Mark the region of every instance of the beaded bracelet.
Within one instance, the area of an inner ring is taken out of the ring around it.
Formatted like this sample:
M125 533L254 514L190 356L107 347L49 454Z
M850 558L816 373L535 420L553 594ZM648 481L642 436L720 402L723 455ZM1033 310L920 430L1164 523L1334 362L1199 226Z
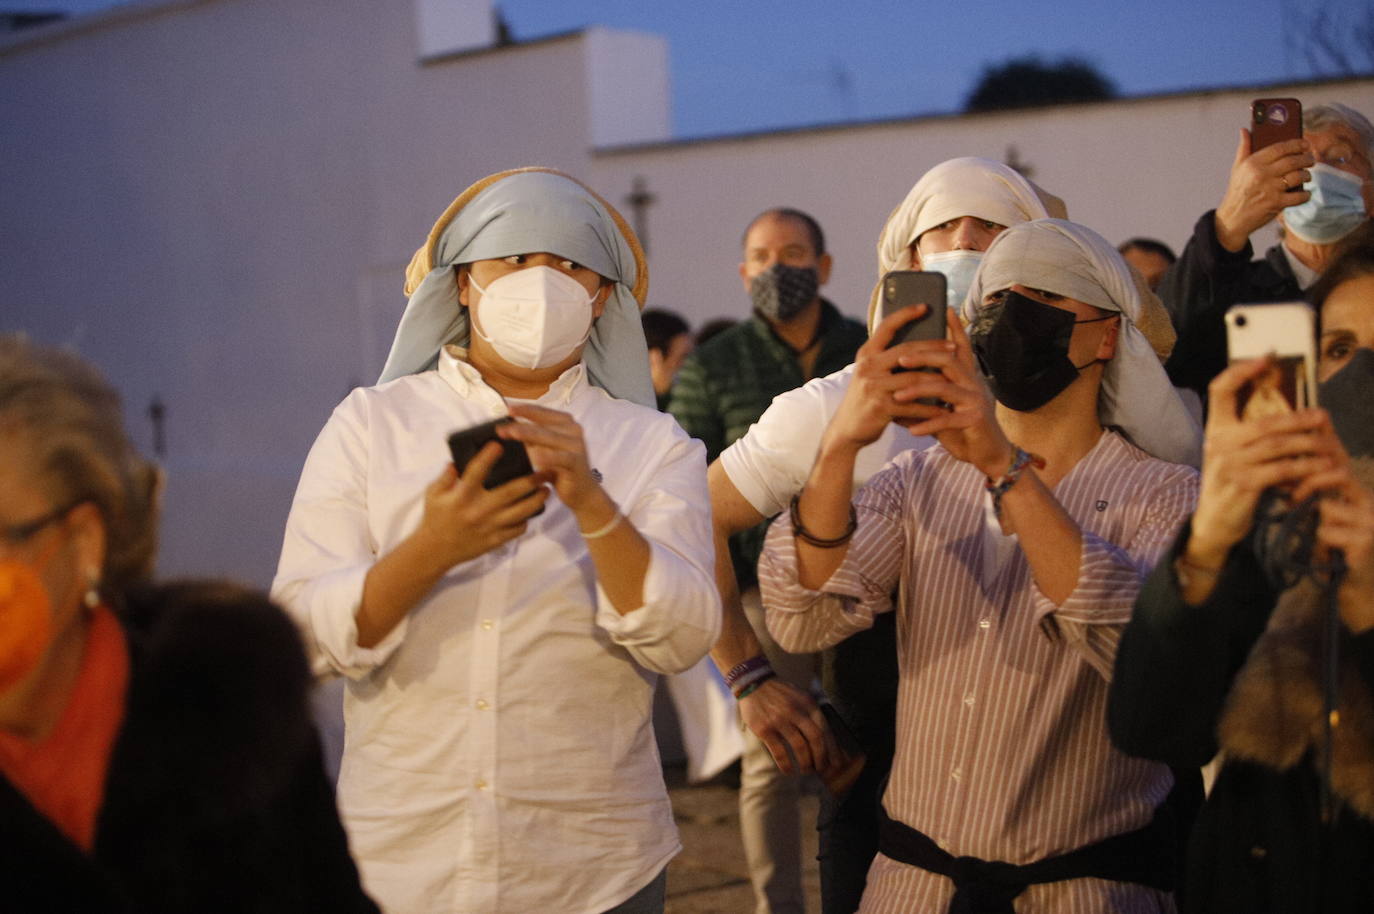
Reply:
M989 477L985 480L985 488L992 495L994 512L999 518L1001 514L1001 500L1003 496L1019 479L1028 466L1033 466L1038 469L1043 469L1046 464L1044 459L1034 454L1017 447L1010 467L1000 478L995 481Z
M764 654L758 654L743 661L733 667L723 675L728 689L735 690L740 679L748 674L758 670L765 670L772 671L771 665Z
M800 517L799 510L800 493L794 495L790 503L790 518L795 536L807 543L818 548L834 548L847 544L852 537L857 527L857 518L855 509L852 502L849 506L849 519L845 530L840 536L832 538L825 538L817 536L806 529Z
M742 700L752 694L763 684L770 679L775 678L776 674L769 670L766 674L735 693L735 697L737 701Z

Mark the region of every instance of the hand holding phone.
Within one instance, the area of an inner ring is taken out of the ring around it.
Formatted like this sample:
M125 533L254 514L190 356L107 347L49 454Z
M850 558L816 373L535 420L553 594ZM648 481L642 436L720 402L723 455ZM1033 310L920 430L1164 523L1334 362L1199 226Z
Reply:
M883 277L880 307L880 321L904 307L925 304L927 309L922 316L903 325L894 335L887 348L911 341L945 339L947 302L946 277L937 271L891 271ZM915 402L930 406L947 406L944 402L936 398L920 397ZM897 367L893 371L916 371L937 372L938 369L926 367L911 369Z
M1254 100L1251 105L1251 153L1256 152L1276 142L1302 138L1302 104L1297 98L1267 98Z
M485 478L483 485L485 489L492 489L519 477L530 475L534 472L524 444L519 441L501 438L496 434L497 427L514 421L509 415L491 421L454 432L448 437L448 444L454 465L460 474L477 453L490 441L498 441L501 445L502 453ZM543 512L542 506L536 515Z
M1248 135L1243 133L1238 144L1225 193L1215 212L1216 239L1224 249L1234 252L1242 250L1252 234L1269 223L1285 208L1306 202L1308 195L1301 185L1310 178L1306 169L1314 163L1312 157L1302 141L1302 112L1299 100L1289 98L1255 99L1251 104Z

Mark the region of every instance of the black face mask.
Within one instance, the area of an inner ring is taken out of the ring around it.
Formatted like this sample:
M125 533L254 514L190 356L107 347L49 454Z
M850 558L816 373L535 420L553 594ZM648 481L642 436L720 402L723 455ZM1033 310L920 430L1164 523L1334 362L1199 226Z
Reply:
M816 299L819 287L818 271L813 267L795 267L778 263L753 277L750 284L750 296L754 310L770 321L785 322L799 314L808 304Z
M1348 453L1354 456L1374 456L1374 350L1359 347L1348 363L1319 386L1319 403L1330 414L1335 431Z
M1068 357L1069 344L1076 321L1074 313L1033 300L1009 289L1000 304L987 307L999 309L987 326L976 326L973 331L972 346L996 399L1008 408L1018 411L1033 411L1051 401L1077 378L1080 369Z

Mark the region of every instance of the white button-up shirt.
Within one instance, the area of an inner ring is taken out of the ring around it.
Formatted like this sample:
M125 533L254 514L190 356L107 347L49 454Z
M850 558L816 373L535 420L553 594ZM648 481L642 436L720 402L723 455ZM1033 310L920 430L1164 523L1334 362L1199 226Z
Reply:
M383 641L370 650L358 647L355 619L368 569L416 528L423 511L423 492L448 460L448 433L507 413L506 404L470 365L445 352L437 370L352 392L336 409L311 450L292 507L273 593L302 625L316 672L338 671L349 678L345 701L346 739L338 799L366 887L389 912L597 912L615 906L649 882L679 849L650 723L655 673L685 670L706 653L718 635L720 608L711 573L713 557L703 449L666 416L589 387L580 364L559 378L537 403L569 413L583 428L589 460L609 495L652 547L642 606L621 616L605 596L573 514L553 496L521 537L451 570Z

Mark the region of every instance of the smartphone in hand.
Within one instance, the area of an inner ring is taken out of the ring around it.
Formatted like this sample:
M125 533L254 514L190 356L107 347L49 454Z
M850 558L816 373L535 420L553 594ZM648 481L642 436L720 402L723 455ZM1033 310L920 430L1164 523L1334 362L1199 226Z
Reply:
M880 301L880 316L884 319L904 307L922 304L927 306L926 314L900 327L888 347L916 340L944 339L946 335L946 312L947 306L946 277L939 272L916 271L890 271L883 277Z
M487 475L483 488L491 489L522 476L530 475L534 472L523 442L497 437L497 427L514 421L512 417L506 416L488 422L453 432L447 439L453 463L460 474L486 443L494 440L501 443L502 453ZM543 512L542 506L536 515Z
M1225 315L1229 359L1233 362L1272 355L1276 358L1272 368L1241 390L1237 397L1237 413L1240 418L1248 420L1309 407L1317 404L1315 313L1304 301L1267 304L1244 304L1233 306Z
M883 278L880 300L880 316L884 319L904 307L925 303L927 310L923 316L907 323L897 330L887 349L902 343L918 340L945 339L947 302L946 277L936 271L889 271ZM944 402L935 398L921 397L915 402L932 406L947 406ZM899 367L893 371L908 371L915 370L933 372L938 370L931 368L904 369Z
M1302 138L1302 104L1297 98L1266 98L1254 100L1251 104L1251 153L1256 152L1269 145L1286 140Z

